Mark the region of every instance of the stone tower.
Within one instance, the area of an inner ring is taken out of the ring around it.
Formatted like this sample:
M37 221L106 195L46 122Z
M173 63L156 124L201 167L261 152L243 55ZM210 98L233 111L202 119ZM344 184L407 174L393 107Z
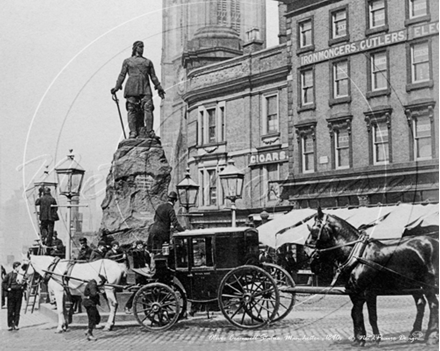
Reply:
M167 93L166 98L161 103L161 121L160 130L161 140L167 159L173 168L171 188L183 177L183 172L186 167L186 159L178 160L176 151L180 145L184 145L185 132L181 130L182 120L185 116L186 108L183 98L185 91L185 83L188 72L199 67L238 56L255 49L264 49L266 44L266 0L163 0L163 48L161 61L162 83Z

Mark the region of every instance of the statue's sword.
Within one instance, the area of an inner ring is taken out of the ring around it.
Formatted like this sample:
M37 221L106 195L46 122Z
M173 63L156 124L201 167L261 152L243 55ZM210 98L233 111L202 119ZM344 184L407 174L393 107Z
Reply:
M112 96L114 102L116 103L119 116L122 128L123 133L124 135L124 139L127 139L124 126L120 109L119 104L119 100L116 95L116 93L112 94Z

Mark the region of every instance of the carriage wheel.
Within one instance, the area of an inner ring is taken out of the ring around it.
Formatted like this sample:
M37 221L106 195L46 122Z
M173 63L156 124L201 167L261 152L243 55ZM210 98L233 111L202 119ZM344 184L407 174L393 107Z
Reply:
M274 279L280 291L280 305L277 314L273 320L275 322L281 320L289 314L293 308L295 301L295 294L285 292L281 291L282 288L289 287L295 287L295 283L293 279L289 273L283 268L277 265L269 263L263 263L263 267Z
M247 329L253 329L261 327L272 321L276 316L279 306L279 300L280 296L275 280L264 269L254 266L241 266L227 273L220 283L218 295L219 305L220 309L227 320L232 324L239 327Z
M180 309L179 303L179 299L175 291L170 287L161 283L151 283L143 287L135 294L133 307L135 316L141 326L150 331L161 331L168 330L178 321Z

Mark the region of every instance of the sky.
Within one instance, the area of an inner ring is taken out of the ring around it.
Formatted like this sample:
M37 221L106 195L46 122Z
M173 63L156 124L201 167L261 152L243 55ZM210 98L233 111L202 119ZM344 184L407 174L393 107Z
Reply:
M110 89L114 86L124 59L130 56L132 43L138 40L144 41L145 47L144 56L152 60L159 78L162 43L162 0L67 0L3 0L0 15L0 63L1 84L0 90L0 206L4 204L19 188L26 189L32 187L34 181L40 179L46 166L52 171L64 159L71 148L76 159L86 171L82 197L84 201L95 199L98 207L105 191L105 180L115 151L123 136L115 102L111 98ZM268 15L276 17L277 1L267 1ZM120 106L124 123L127 131L125 102L119 90ZM268 46L276 45L277 28L272 28L270 38ZM159 112L155 113L155 130L159 129ZM154 96L157 107L161 98ZM267 21L269 27L277 21Z

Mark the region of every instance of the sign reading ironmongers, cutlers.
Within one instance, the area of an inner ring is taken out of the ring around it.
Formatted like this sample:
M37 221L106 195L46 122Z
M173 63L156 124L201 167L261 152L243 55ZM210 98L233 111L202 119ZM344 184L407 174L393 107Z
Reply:
M308 54L300 57L300 65L303 66L335 58L357 53L406 41L439 33L439 21L430 23L414 26L394 32L367 38L359 41L335 46L331 48Z
M250 155L249 164L249 166L256 166L256 165L272 163L283 162L288 160L287 150L286 149L283 149L279 150L274 150L270 151L260 152L258 154L254 154Z

